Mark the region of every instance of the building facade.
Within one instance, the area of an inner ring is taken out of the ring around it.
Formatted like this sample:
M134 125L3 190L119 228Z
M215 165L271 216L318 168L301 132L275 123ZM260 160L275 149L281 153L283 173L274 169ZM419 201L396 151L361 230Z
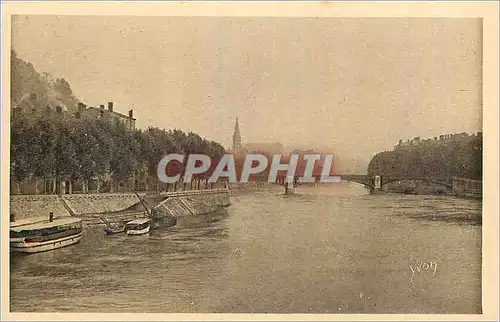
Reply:
M133 110L129 110L128 115L121 114L113 110L113 102L108 102L108 107L109 108L105 109L105 105L100 105L100 108L90 107L87 108L85 104L81 103L78 103L77 117L86 118L99 119L103 119L111 121L114 120L122 123L130 130L134 130L136 125L135 124L136 120L133 116Z
M108 107L106 110L104 105L100 105L100 108L88 107L84 103L78 102L76 112L73 108L71 111L61 101L55 101L42 108L37 104L35 95L31 95L20 104L15 104L11 110L11 117L15 118L21 115L36 118L54 113L63 117L72 117L90 119L104 119L110 121L118 121L122 123L130 130L135 130L136 120L133 116L133 110L129 110L128 115L122 114L113 110L113 102L108 102Z

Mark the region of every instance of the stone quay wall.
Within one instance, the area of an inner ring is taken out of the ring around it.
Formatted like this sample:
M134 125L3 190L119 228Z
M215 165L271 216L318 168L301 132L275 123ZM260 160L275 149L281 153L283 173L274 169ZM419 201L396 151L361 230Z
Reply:
M51 212L57 217L72 216L80 217L88 224L97 224L102 223L100 216L125 209L127 209L140 201L134 193L110 193L106 194L77 194L57 196L58 195L10 195L10 214L14 214L16 220L33 217L46 216ZM199 215L211 212L230 205L229 190L225 189L207 189L202 190L160 193L160 195L167 197L159 206L175 217L179 217L193 215ZM144 211L139 211L133 212L121 215L133 218L144 215ZM144 197L146 193L138 193L140 197Z
M402 180L390 182L383 185L380 192L403 193L423 195L427 194L436 195L446 195L464 197L482 198L482 180L474 180L462 178L454 178L451 186L444 185L439 183L421 180Z
M15 216L16 220L33 217L46 216L48 217L51 212L57 217L70 216L70 213L69 213L60 197L56 195L10 195L10 214Z
M454 178L453 183L453 190L457 196L472 197L482 197L482 180L474 180L462 178Z
M194 216L212 212L230 205L230 201L229 190L225 189L211 189L209 190L204 190L180 192L168 193L162 194L168 197L165 201L159 204L156 209L165 211L173 217Z

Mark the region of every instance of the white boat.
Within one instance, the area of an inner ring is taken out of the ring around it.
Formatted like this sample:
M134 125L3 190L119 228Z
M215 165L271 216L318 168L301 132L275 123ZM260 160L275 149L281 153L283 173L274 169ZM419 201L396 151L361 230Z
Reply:
M10 226L10 248L12 252L33 253L47 251L63 247L74 244L80 241L82 237L82 219L71 217L63 217L54 219L52 215L49 218L42 221L38 219L34 222L30 223L26 222L21 223L17 222L12 222Z
M126 225L125 230L128 235L140 235L148 233L150 230L150 219L148 218L141 218L128 222Z

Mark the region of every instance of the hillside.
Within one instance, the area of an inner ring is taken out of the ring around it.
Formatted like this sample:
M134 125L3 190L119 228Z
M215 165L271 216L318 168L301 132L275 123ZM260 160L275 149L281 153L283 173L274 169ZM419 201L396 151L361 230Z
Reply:
M54 79L50 74L38 72L31 63L25 61L19 58L15 52L11 50L11 108L19 107L24 110L30 110L34 109L39 110L49 105L53 110L58 105L64 110L71 112L75 112L77 107L78 100L74 96L69 83L63 78Z
M401 143L392 151L381 152L373 157L368 167L368 172L369 176L381 175L382 177L403 178L438 178L444 180L449 181L454 177L458 177L478 180L482 180L482 132L471 135L464 133L449 135L443 135L439 138L420 140L420 137L406 143Z

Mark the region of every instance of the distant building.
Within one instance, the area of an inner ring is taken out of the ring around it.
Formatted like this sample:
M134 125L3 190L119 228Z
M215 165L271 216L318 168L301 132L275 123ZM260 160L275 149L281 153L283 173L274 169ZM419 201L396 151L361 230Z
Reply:
M400 138L398 145L394 146L394 149L405 148L410 148L417 147L423 144L445 144L454 141L461 141L465 139L472 138L475 134L470 135L465 132L455 134L447 134L439 135L439 137L435 137L432 139L421 139L420 137L416 137L410 140L403 142ZM477 132L476 136L482 135L482 132Z
M106 110L104 105L100 105L100 108L91 107L87 108L85 104L82 103L78 103L78 109L75 115L80 118L85 118L100 119L113 120L121 122L130 130L135 130L135 122L136 120L133 116L133 110L129 110L128 115L121 114L113 110L113 102L108 102L108 107Z
M49 101L45 108L41 108L35 94L30 95L26 95L22 102L14 103L11 112L12 119L22 115L36 118L44 115L55 114L64 117L72 117L90 119L96 119L103 118L109 120L114 120L122 122L129 130L134 130L136 120L133 116L133 110L129 110L128 115L119 113L113 110L113 102L108 102L108 107L106 110L104 105L100 105L100 108L88 107L82 103L78 103L77 110L74 114L69 112L69 109L61 101L53 99Z
M54 112L62 115L66 115L68 113L68 109L64 103L54 97L50 97L45 101L48 102L44 108L40 108L45 104L42 99L35 94L26 94L17 102L11 101L12 108L11 109L11 115L13 118L17 117L21 115L29 117L41 117L39 116L50 114Z
M249 153L257 153L278 154L282 154L284 151L284 145L278 142L274 142L276 143L247 143L243 145L243 148L244 152Z
M398 143L398 145L394 146L394 149L403 148L407 148L412 146L413 144L413 140L409 140L409 139L405 142L404 142L400 139Z

